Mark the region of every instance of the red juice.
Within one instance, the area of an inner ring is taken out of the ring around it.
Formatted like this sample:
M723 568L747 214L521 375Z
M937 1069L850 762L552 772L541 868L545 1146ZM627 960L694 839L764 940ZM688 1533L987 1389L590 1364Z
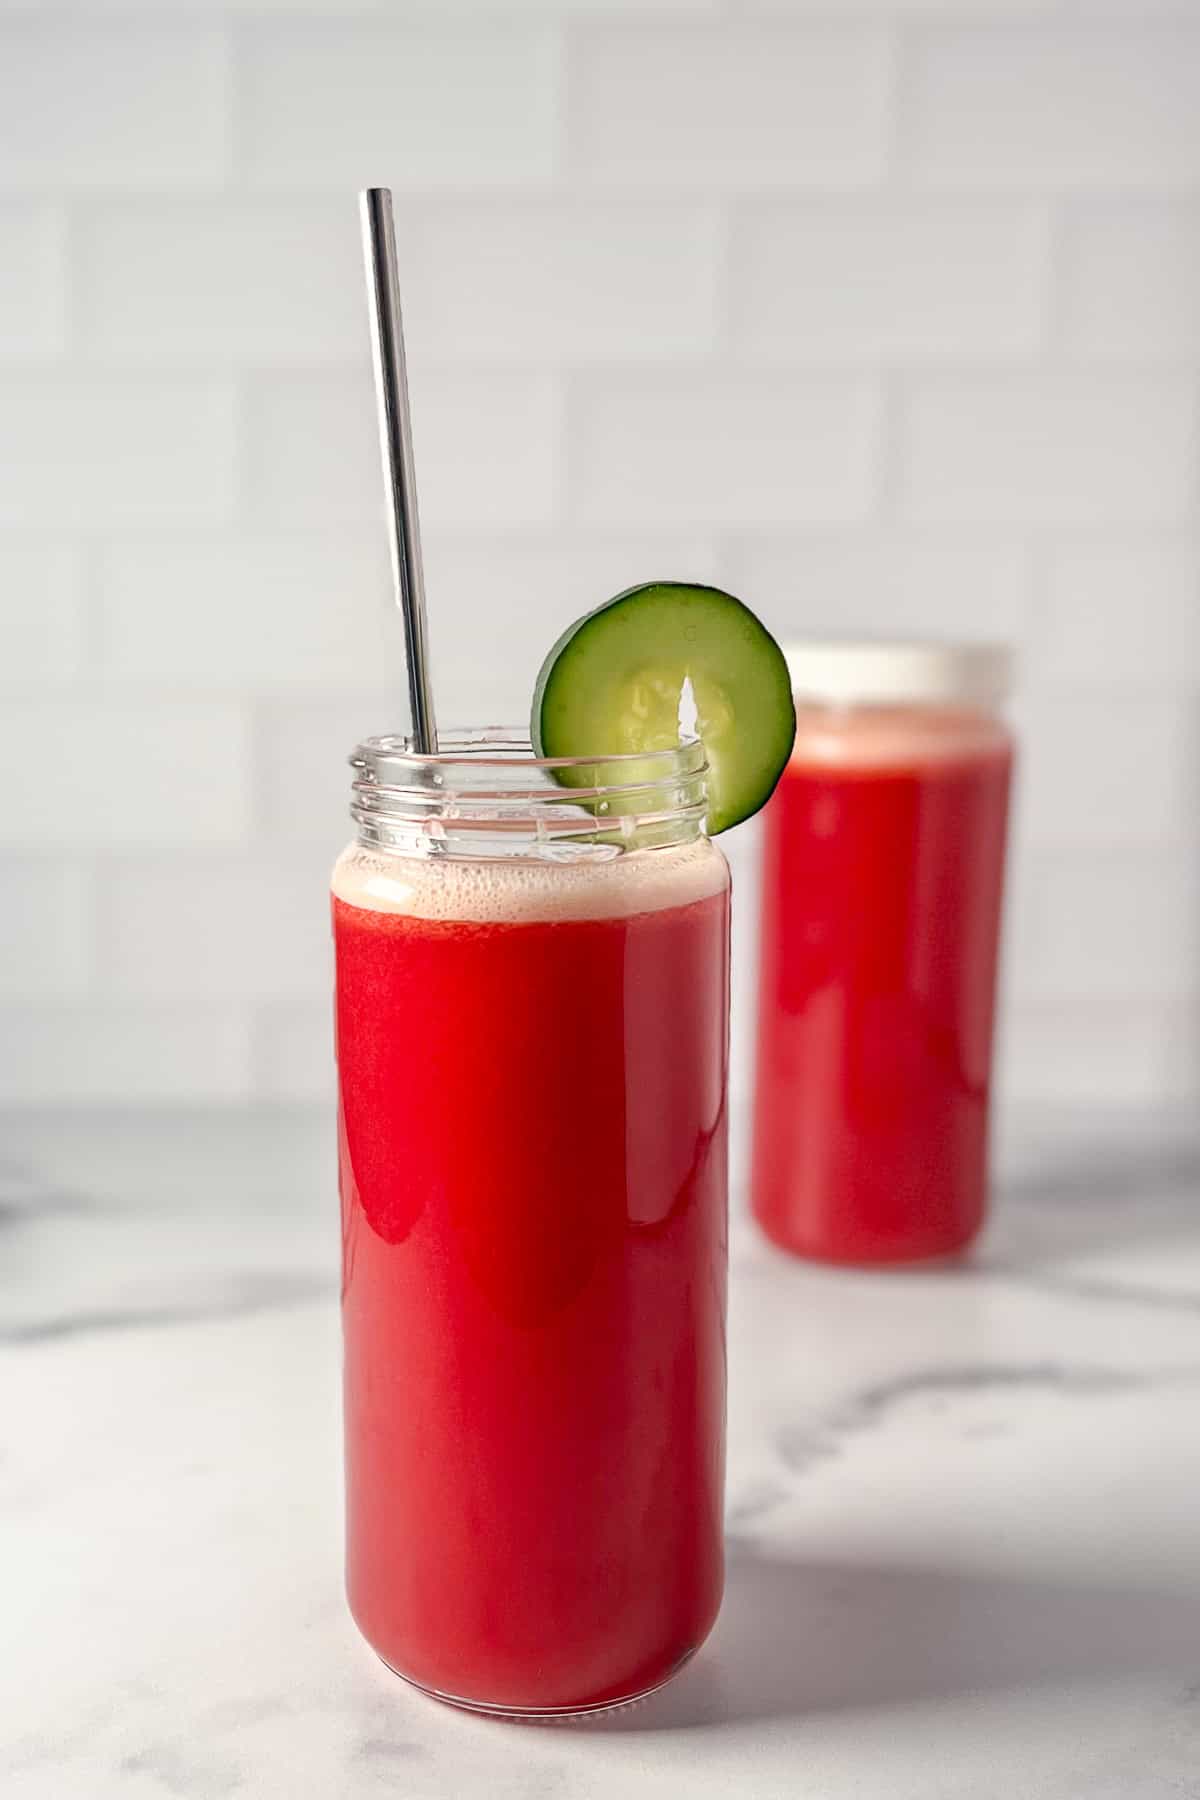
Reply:
M985 1206L990 1069L1011 753L1009 735L993 716L971 709L878 707L845 710L802 706L794 755L766 812L756 1099L752 1190L754 1213L773 1241L804 1256L837 1262L888 1263L949 1254L967 1245L981 1226Z
M348 1593L361 1632L393 1669L440 1695L491 1709L580 1710L639 1693L665 1680L709 1632L721 1598L725 1387L727 875L720 853L703 843L627 854L599 867L426 863L348 851L334 881L343 1240Z

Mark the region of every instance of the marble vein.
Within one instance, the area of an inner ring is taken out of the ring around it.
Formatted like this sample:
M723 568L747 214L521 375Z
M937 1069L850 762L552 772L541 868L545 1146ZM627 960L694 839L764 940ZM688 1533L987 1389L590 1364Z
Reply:
M782 1430L775 1441L779 1457L792 1475L803 1473L839 1451L846 1436L867 1432L886 1424L897 1410L919 1400L941 1401L989 1394L1038 1391L1091 1399L1169 1384L1200 1385L1200 1361L1138 1371L1111 1366L1043 1362L933 1367L900 1375L853 1394L811 1424Z
M0 1788L5 1800L460 1800L932 1800L1200 1800L1200 1152L1132 1122L1120 1153L1104 1152L1112 1120L1022 1140L1023 1174L1001 1195L990 1245L962 1270L867 1276L805 1268L766 1250L734 1204L727 1597L714 1639L664 1694L601 1725L533 1732L452 1714L404 1688L357 1641L340 1596L335 1208L328 1166L329 1121L264 1117L10 1120L0 1181L0 1420Z
M164 1304L88 1309L0 1327L0 1343L15 1346L46 1343L65 1339L142 1329L174 1328L205 1321L240 1318L330 1297L330 1282L318 1277L272 1277L233 1281L231 1291L206 1299L169 1301Z

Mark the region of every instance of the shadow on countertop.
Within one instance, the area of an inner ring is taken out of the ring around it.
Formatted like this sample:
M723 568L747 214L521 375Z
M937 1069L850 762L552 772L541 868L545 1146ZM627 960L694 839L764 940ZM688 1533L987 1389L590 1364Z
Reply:
M731 1544L726 1599L714 1636L696 1661L657 1696L603 1722L603 1729L650 1733L900 1706L949 1698L1170 1671L1182 1701L1200 1702L1200 1596L1132 1585L1099 1585L921 1567L822 1564L793 1561L735 1542Z
M1099 1143L1089 1152L1047 1153L1021 1175L995 1183L988 1227L978 1248L959 1266L960 1273L1025 1277L1040 1285L1066 1287L1097 1298L1113 1297L1200 1311L1200 1292L1179 1287L1178 1272L1200 1247L1200 1145L1193 1137L1138 1143ZM1166 1257L1173 1276L1165 1285L1145 1281L1144 1270L1126 1270L1120 1253L1130 1251Z

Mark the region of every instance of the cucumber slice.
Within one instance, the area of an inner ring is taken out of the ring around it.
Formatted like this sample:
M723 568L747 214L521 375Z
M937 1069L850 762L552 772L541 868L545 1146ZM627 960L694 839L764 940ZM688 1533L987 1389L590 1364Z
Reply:
M573 624L552 648L539 673L532 706L531 735L536 754L547 757L595 756L663 750L680 742L680 710L685 684L689 682L696 712L696 729L708 756L708 829L714 835L751 816L768 800L790 755L796 728L790 675L781 649L755 615L739 600L716 588L676 582L652 582L628 589ZM563 785L572 785L570 771L558 772Z

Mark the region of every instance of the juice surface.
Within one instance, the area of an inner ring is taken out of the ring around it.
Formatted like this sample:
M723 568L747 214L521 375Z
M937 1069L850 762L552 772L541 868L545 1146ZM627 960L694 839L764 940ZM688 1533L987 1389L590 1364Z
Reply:
M985 1204L990 1066L1011 750L1003 729L985 722L976 730L934 715L905 727L883 714L856 733L822 735L818 714L798 735L796 752L766 812L753 1183L754 1214L774 1241L805 1256L843 1262L889 1262L949 1254L968 1243L980 1227Z
M413 917L334 899L343 1241L349 1602L365 1636L396 1670L443 1694L493 1706L556 1708L604 1703L661 1681L708 1632L720 1601L725 1388L727 892L621 917L502 920Z

